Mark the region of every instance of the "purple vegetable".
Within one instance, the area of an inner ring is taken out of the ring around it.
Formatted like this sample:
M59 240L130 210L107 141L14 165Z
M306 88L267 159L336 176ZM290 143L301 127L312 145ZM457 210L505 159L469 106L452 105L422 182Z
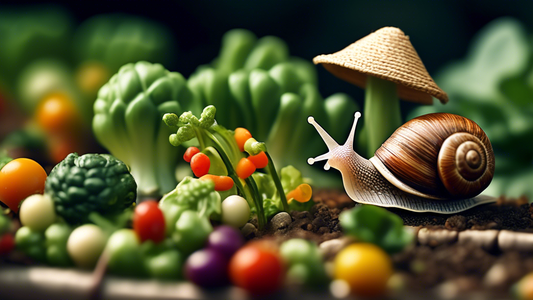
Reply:
M240 231L230 226L225 225L221 225L208 235L207 248L214 249L221 253L228 259L240 248L244 245L244 239Z
M203 249L195 252L189 256L185 263L185 275L188 280L202 287L215 287L224 285L228 283L228 261L224 255L213 249Z

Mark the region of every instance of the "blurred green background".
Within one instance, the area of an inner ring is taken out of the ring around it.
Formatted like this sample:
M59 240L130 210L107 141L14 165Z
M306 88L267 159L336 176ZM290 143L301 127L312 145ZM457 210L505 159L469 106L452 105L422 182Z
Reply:
M36 107L50 90L34 85L45 77L50 81L47 86L61 86L80 112L80 119L90 122L91 106L99 86L104 83L125 63L142 59L162 63L168 70L180 72L186 79L200 66L211 62L219 54L222 35L235 27L247 29L259 37L274 35L286 41L290 54L310 61L316 55L335 52L373 31L385 26L399 27L408 35L429 72L443 89L450 94L450 103L446 106L418 108L413 104L402 103L402 114L405 120L419 114L434 111L449 111L464 115L479 123L492 140L497 156L497 175L489 190L491 194L517 197L523 194L533 198L533 80L531 63L533 55L533 1L310 1L306 0L280 1L156 1L144 2L122 1L60 2L0 1L0 98L0 142L16 146L24 143L24 149L40 149L42 140L26 119L34 118ZM340 91L350 95L362 106L365 91L331 75L321 67L317 67L319 91L325 97ZM48 147L60 157L65 149L81 149L62 145L58 132L48 133L61 147ZM99 151L92 142L75 147L88 147L92 151ZM120 26L121 22L133 22L135 26ZM48 73L38 74L44 64ZM22 126L26 129L13 136Z

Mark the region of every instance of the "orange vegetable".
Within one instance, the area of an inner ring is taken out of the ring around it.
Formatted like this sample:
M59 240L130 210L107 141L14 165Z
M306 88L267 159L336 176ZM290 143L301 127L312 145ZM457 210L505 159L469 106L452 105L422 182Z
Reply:
M199 179L204 180L212 180L215 184L215 191L224 191L228 190L232 188L234 184L233 180L228 176L220 176L216 175L206 174Z
M29 196L35 194L41 194L44 192L45 182L47 175L45 170L36 162L30 159L24 158L19 158L11 161L4 166L0 171L0 201L7 205L10 209L18 214L20 202Z
M248 159L254 164L256 168L265 168L268 164L268 159L266 155L262 150L259 154L253 156L249 156Z
M299 202L303 203L307 202L311 199L312 193L312 189L310 185L308 184L300 184L298 187L291 191L286 195L287 199L291 199L291 198Z
M248 130L240 127L235 129L234 137L241 152L245 151L244 150L244 145L247 140L253 136L251 134Z
M242 158L237 165L236 170L236 172L239 178L244 179L248 178L251 175L256 171L256 168L252 161L247 158Z
M36 115L37 122L41 128L48 133L61 134L77 132L81 126L81 119L76 107L70 98L66 95L62 93L55 93L49 95L42 99L37 108Z

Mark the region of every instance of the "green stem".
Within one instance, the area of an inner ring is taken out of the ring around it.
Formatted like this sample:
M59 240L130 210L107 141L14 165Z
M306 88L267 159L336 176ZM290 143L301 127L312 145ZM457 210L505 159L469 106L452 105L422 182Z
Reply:
M267 151L264 151L268 159L268 171L270 174L275 184L279 194L283 207L284 211L289 212L289 207L281 182L274 165L271 157Z
M266 224L266 220L262 203L262 199L259 194L254 180L250 177L245 180L247 184L251 191L247 190L241 183L239 178L229 158L224 150L223 150L219 141L214 135L206 130L205 133L214 143L213 147L217 150L220 156L227 168L228 172L228 176L233 179L238 189L240 189L241 193L252 199L256 208L258 220L258 229L263 229Z
M259 230L263 229L266 224L266 219L263 206L263 200L260 195L256 184L252 177L251 176L245 179L245 181L249 187L250 186L254 196L253 198L256 206L257 211L258 223L258 228Z
M401 124L401 115L399 101L397 94L397 88L395 83L372 76L367 76L366 90L365 94L364 121L364 129L367 136L368 144L368 156L372 156L375 152L382 144Z

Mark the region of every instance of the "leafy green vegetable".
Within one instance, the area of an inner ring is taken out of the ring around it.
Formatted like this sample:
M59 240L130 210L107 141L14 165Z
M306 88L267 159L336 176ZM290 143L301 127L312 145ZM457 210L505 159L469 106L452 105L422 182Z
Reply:
M198 102L187 86L184 77L178 73L168 71L161 65L141 61L134 64L128 64L122 67L99 91L98 98L94 104L93 130L98 141L114 155L129 166L138 186L140 195L161 195L173 189L177 183L174 173L180 154L168 143L168 137L172 132L162 121L163 115L167 113L181 114L184 110L194 113L200 113L201 109Z
M413 235L404 229L403 224L403 220L398 216L380 207L368 205L362 205L341 213L339 217L340 224L344 232L349 235L356 237L359 241L372 243L377 245L389 253L396 253L401 251L402 249L413 241Z
M531 118L533 114L533 67L530 62L533 57L533 47L530 43L528 35L521 23L511 18L502 18L492 22L480 31L473 41L466 58L448 65L435 76L435 82L449 94L451 100L448 104L417 108L407 117L412 118L426 113L439 112L455 113L470 118L481 126L491 141L496 158L496 167L493 181L484 193L495 196L505 195L511 197L527 196L533 200L533 185L530 184L533 164L532 150L524 144L533 139L533 122Z
M186 177L181 181L173 191L163 196L159 203L159 206L165 217L167 235L175 231L177 223L183 213L190 210L197 212L201 218L220 218L221 208L221 200L220 196L214 189L214 183L210 180L202 180Z
M294 165L301 170L319 186L339 186L341 182L307 165L306 159L324 151L324 147L305 120L311 114L327 129L334 129L334 138L342 138L349 128L353 113L358 109L356 102L345 94L333 95L324 100L318 91L316 70L310 62L294 57L290 57L287 46L281 39L271 36L258 39L249 31L238 29L227 32L223 38L220 54L211 65L200 66L188 81L189 86L203 105L215 105L219 111L217 122L227 128L246 127L257 139L265 142L273 159L280 165Z
M80 156L72 152L61 162L52 169L45 183L45 193L51 197L54 203L57 214L72 224L87 223L90 212L98 212L104 214L111 214L120 212L129 207L136 201L136 184L127 167L124 163L110 155L88 154Z
M79 61L98 61L103 63L109 70L111 74L115 72L122 66L128 63L133 63L139 61L149 61L153 63L159 63L166 65L171 61L175 51L175 43L169 30L160 24L152 21L135 16L120 14L101 14L89 19L82 23L76 33L74 42L76 57Z
M281 198L273 178L268 174L256 172L252 175L257 185L261 195L266 216L269 218L281 211L291 211L296 210L300 211L307 210L315 203L312 200L305 203L300 203L296 201L291 201L288 206L288 208L284 208ZM283 190L284 195L293 190L301 184L306 182L302 176L302 173L291 165L283 167L280 172L281 175L280 180Z

